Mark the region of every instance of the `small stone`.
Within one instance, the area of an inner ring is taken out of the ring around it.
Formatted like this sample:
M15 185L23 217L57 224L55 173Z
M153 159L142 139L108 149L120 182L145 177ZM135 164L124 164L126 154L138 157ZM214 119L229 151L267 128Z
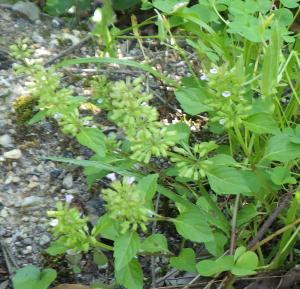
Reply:
M1 146L6 148L11 147L12 147L12 139L10 135L6 134L5 134L1 136L0 137L0 144Z
M71 174L67 174L64 178L62 183L64 188L69 189L71 189L73 186L73 176Z
M32 245L32 240L30 238L26 238L21 242L25 245Z
M38 20L40 17L40 11L39 7L35 4L30 2L20 1L13 5L13 11L17 12L29 19L29 20L34 21Z
M30 182L27 187L29 189L33 189L37 187L39 187L39 183L37 182Z
M22 157L22 153L21 150L17 149L13 149L13 150L8 151L3 154L4 158L9 159L20 159Z
M42 235L39 241L39 243L42 247L43 246L47 244L51 241L50 237L47 235Z
M25 255L33 253L32 252L32 246L26 246L26 247L23 251L23 252Z
M38 205L42 203L43 201L43 199L39 197L35 196L30 196L28 197L27 197L20 201L20 202L14 205L17 207L30 207Z

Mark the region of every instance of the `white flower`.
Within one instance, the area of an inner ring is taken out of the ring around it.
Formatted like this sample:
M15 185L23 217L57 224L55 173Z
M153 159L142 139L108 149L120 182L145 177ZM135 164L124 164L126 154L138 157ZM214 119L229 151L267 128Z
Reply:
M62 114L60 113L55 113L53 117L56 119L60 119L62 116Z
M230 96L231 96L231 92L229 91L224 91L222 94L222 96L226 98Z
M57 219L53 219L50 221L50 225L53 227L57 226L58 224L58 220Z
M115 181L116 179L116 174L114 173L110 173L106 175L106 179L107 178L112 181Z
M176 124L180 122L178 118L176 117L172 120L172 124Z
M89 125L91 122L88 120L84 120L83 123L85 125Z
M65 200L67 203L71 203L74 197L74 196L70 194L66 194L68 195L65 195Z
M103 99L99 98L97 101L98 104L101 104L103 101Z
M200 78L200 80L207 81L209 80L206 74L203 73Z
M218 72L219 71L215 68L211 68L213 69L210 69L210 73L213 74L217 74Z
M224 125L225 123L225 119L220 119L219 122L220 125Z
M133 177L127 177L126 181L128 185L129 183L129 185L132 184L135 180L135 178Z

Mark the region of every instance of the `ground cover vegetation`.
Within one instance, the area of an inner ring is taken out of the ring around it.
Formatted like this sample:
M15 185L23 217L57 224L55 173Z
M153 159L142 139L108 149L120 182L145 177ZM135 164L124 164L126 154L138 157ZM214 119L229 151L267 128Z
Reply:
M299 0L268 1L240 0L205 0L194 3L175 0L140 1L142 9L154 11L153 16L141 23L132 18L132 26L124 29L114 26L114 6L107 0L95 12L92 20L94 24L93 34L103 45L103 57L69 59L49 68L32 61L25 43L18 43L11 48L12 55L23 60L23 65L16 68L17 73L30 75L33 79L31 94L36 101L38 111L28 123L32 125L44 118L54 118L64 133L71 136L95 154L88 160L48 157L52 160L82 166L89 186L104 178L110 179L110 185L98 192L105 203L106 212L92 229L88 227L88 219L70 205L70 200L57 204L57 210L49 212L55 240L47 250L50 255L66 254L79 256L83 253L93 252L95 262L100 265L108 263L107 252L113 252L115 283L130 289L150 288L149 280L145 280L140 262L144 256L168 255L171 267L219 280L219 288L232 288L239 277L282 268L291 269L300 261L299 240L300 221L299 214L300 190L299 186L300 132L299 118L300 90L300 41L299 32L291 30L299 14ZM92 98L75 95L71 88L61 86L61 67L91 63L102 64L112 63L138 68L173 89L178 105L190 120L178 119L170 124L162 123L152 92L145 88L145 76L112 82L104 75L94 77L89 84L92 91ZM165 75L147 64L116 58L117 40L125 37L143 40L138 29L154 24L158 32L153 37L180 56L188 68L187 76L178 81ZM108 120L120 129L122 134L104 133L93 115L81 115L80 106L87 103L105 112ZM53 271L38 273L36 268L26 267L33 274L19 273L14 278L14 289L20 288L20 279L42 274L43 278L29 288L47 288L56 277ZM173 227L182 241L180 252L172 252L165 231L156 229L163 222ZM76 4L85 6L89 1L47 1L48 10L58 14ZM195 134L191 122L205 115L206 122L201 130L206 133ZM159 203L164 198L169 210L162 210ZM129 7L139 1L121 1ZM191 58L202 65L194 67ZM206 257L199 258L199 247ZM77 273L80 269L76 263L73 268Z

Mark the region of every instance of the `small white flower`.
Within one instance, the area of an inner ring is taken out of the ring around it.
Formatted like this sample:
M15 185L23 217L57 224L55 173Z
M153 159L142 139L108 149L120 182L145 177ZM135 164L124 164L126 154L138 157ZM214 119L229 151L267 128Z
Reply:
M88 120L84 120L83 123L85 125L89 125L91 122Z
M210 73L213 74L217 74L218 72L219 71L215 68L211 68L213 69L210 69Z
M92 128L97 128L97 126L96 125L92 125Z
M128 177L126 180L127 184L129 184L129 185L133 183L135 180L135 178L133 177Z
M116 174L114 173L110 173L106 175L106 179L107 178L112 181L115 181L116 179Z
M56 119L60 119L62 116L62 114L60 113L55 113L53 117Z
M53 219L50 221L50 225L53 227L57 226L58 224L58 220L57 219Z
M226 98L230 96L231 96L231 92L229 91L224 91L222 94L222 96Z
M219 122L220 125L224 125L225 123L225 119L220 119Z
M74 197L74 196L70 194L66 194L68 195L65 195L65 200L67 203L71 203Z
M98 104L101 104L103 101L103 99L99 98L97 101Z
M200 80L206 81L210 80L209 79L206 74L203 73L200 78Z

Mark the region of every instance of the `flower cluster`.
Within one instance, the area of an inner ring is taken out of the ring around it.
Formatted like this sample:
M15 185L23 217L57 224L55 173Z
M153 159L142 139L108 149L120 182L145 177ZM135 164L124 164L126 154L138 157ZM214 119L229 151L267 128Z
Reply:
M161 122L158 121L158 113L156 109L148 104L152 97L152 95L142 91L141 78L137 78L131 82L128 78L126 81L119 81L110 86L110 94L105 93L101 94L104 98L102 107L109 110L109 118L124 130L127 138L131 143L131 150L133 151L132 158L147 163L150 161L151 156L167 156L167 151L170 146L174 145L174 142L170 140L173 133L168 131Z
M178 176L186 178L196 180L206 177L206 172L208 168L212 163L207 157L209 153L217 148L219 146L215 142L211 141L209 142L203 142L199 144L195 144L192 148L188 147L187 145L183 147L175 147L174 150L177 154L171 157L171 161L175 163L175 165L178 170Z
M30 71L33 78L33 82L31 85L31 95L38 100L38 107L41 111L45 111L45 115L51 117L55 118L61 127L63 132L67 134L76 135L80 128L90 124L92 117L80 117L78 108L84 99L80 97L74 97L72 89L66 88L62 88L60 84L61 75L55 72L54 67L47 70L42 66L37 64L28 67L27 70Z
M48 214L49 217L53 218L49 224L53 226L52 230L54 237L59 238L56 242L62 245L65 249L65 251L70 250L74 252L86 252L89 250L91 242L91 237L89 234L87 222L88 222L88 218L82 217L79 211L75 208L71 208L69 205L68 198L70 199L70 196L67 196L65 204L59 203L57 205L56 211L49 211Z
M245 117L247 117L248 113L251 108L250 103L246 96L246 91L244 86L245 78L244 70L240 68L238 64L232 69L228 69L227 65L211 68L207 74L203 74L200 79L206 82L210 95L206 100L206 104L210 107L212 112L210 119L213 122L217 122L228 129L232 127L240 125Z
M110 188L102 190L102 196L105 202L108 213L111 218L120 222L122 229L122 234L129 230L136 231L140 227L144 231L146 231L146 225L148 221L149 217L149 210L145 206L145 200L142 198L141 193L137 188L136 184L132 183L131 179L124 177L123 181L113 181Z

